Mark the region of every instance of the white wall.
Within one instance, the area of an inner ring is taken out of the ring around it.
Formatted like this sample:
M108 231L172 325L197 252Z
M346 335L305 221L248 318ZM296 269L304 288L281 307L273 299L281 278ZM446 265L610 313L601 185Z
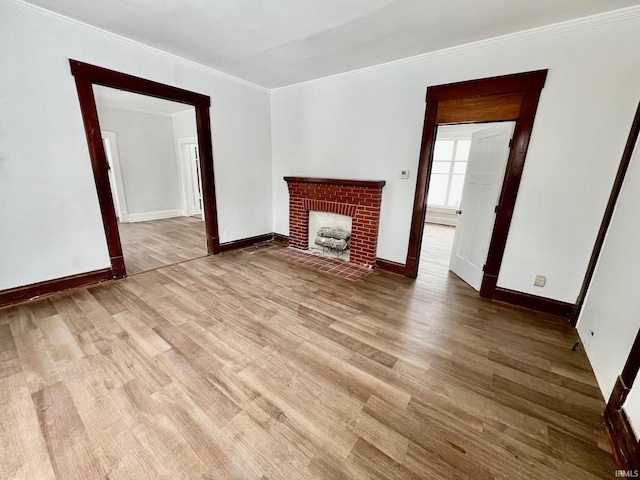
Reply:
M640 146L636 144L635 151L628 170L593 278L582 311L577 327L594 372L605 399L609 398L617 377L622 371L640 326L640 297L638 293L640 282L640 256L638 249L640 242L640 224L638 220L638 207L640 203ZM628 411L634 417L636 428L640 425L640 413L637 407Z
M127 212L134 217L146 214L182 210L172 117L168 115L157 115L98 105L98 115L101 129L116 132L119 157L127 203Z
M198 65L24 4L10 2L0 4L0 57L2 61L0 78L0 290L108 267L109 259L74 81L67 62L70 58L154 80L211 96L212 137L221 242L272 232L271 209L271 184L264 179L271 177L270 114L270 97L268 91Z
M195 109L192 108L183 112L176 113L171 115L173 126L174 138L197 137L197 129L195 115Z
M586 27L580 22L534 34L521 34L273 91L271 101L269 91L207 68L23 4L9 1L0 5L0 59L0 225L0 290L106 267L109 263L76 92L68 63L69 57L212 96L212 135L221 242L272 232L288 234L288 196L283 175L306 175L384 179L379 257L405 262L427 86L549 67L550 71L540 106L498 285L569 302L575 301L640 91L640 50L636 48L640 22L638 17L617 21L607 17L598 25ZM548 276L545 289L532 287L535 273ZM410 180L398 180L399 169L411 169Z
M426 86L546 68L550 69L540 103L498 283L498 286L573 303L577 296L640 93L640 49L636 48L640 32L640 19L635 18L578 29L580 22L531 34L521 34L373 68L272 91L272 126L274 231L288 234L288 192L282 176L293 175L387 180L383 192L378 257L405 263L425 104ZM532 286L536 273L548 276L544 289ZM398 179L400 169L411 169L411 180Z

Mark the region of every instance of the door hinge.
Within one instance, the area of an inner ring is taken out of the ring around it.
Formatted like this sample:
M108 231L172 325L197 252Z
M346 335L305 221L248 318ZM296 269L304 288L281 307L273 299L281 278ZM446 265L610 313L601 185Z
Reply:
M511 148L513 143L513 139L512 137L509 141L508 147Z
M494 211L494 213L498 213L499 207L499 205L496 205Z
M483 264L482 271L485 272L486 267L486 263L484 266Z

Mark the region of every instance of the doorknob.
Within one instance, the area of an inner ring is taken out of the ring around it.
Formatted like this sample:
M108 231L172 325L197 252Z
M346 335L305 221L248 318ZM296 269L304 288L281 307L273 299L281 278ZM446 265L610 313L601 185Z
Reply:
M456 210L456 214L460 215L461 213L462 215L462 211L460 210Z

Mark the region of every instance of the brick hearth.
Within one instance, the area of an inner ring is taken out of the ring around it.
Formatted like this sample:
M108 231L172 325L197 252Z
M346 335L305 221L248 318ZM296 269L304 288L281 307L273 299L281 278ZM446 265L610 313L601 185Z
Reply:
M308 250L308 219L310 210L336 213L352 217L352 226L350 254L350 263L370 267L374 265L376 253L382 192L385 181L369 181L292 177L283 177L288 184L290 198L289 205L289 245L304 250Z

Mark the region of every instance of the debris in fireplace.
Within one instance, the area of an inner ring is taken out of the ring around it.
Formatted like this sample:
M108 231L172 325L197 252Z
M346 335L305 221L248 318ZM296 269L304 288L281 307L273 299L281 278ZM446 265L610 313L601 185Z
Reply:
M317 236L314 241L315 244L322 247L324 255L328 251L335 254L338 258L344 252L350 248L351 232L340 228L330 227L322 227L317 231Z

